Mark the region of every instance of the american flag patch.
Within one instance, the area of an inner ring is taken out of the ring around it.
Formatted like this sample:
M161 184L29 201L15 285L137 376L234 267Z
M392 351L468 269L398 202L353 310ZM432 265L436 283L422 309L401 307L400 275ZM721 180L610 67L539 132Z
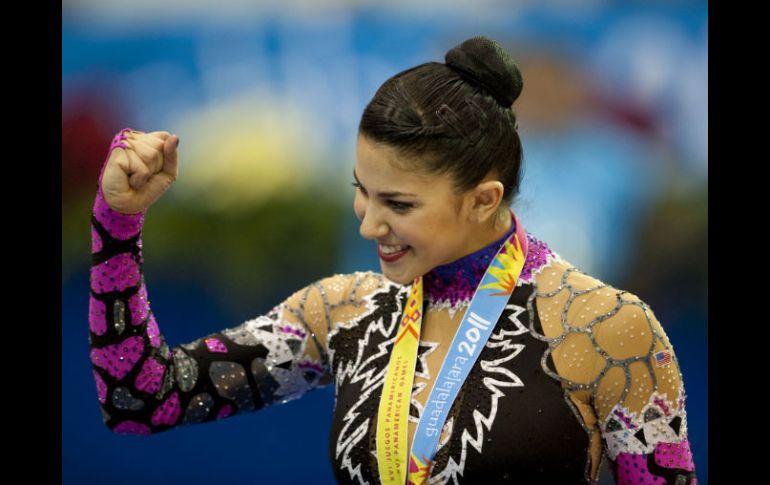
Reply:
M664 351L657 352L654 356L656 367L663 367L671 362L671 352L667 350L662 350Z

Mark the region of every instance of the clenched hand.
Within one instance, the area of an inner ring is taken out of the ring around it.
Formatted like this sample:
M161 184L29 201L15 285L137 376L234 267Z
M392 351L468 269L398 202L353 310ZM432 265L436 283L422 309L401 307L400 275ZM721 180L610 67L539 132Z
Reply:
M115 211L127 214L135 214L144 210L161 197L177 178L178 160L178 137L164 131L146 133L134 131L128 133L126 142L128 148L116 148L112 151L103 171L101 186L105 201Z

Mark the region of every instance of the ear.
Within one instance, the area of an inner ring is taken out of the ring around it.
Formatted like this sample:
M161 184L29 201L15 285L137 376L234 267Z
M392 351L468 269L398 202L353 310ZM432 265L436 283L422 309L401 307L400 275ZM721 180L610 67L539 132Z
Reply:
M489 180L480 183L472 192L470 215L472 221L479 223L485 223L495 216L504 194L504 186L499 180Z

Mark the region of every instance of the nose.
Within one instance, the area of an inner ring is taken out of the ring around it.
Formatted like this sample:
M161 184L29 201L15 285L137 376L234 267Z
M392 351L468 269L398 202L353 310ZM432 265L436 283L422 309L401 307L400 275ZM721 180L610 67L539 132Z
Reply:
M361 207L356 212L358 217L361 222L359 230L361 236L366 239L373 240L382 238L387 234L388 230L387 224L381 218L377 213L378 212L370 207Z

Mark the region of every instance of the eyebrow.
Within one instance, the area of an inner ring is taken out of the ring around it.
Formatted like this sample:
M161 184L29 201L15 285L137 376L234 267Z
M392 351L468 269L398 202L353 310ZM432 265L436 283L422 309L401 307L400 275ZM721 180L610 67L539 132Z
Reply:
M416 196L416 194L405 193L396 191L389 192L381 192L377 195L382 198L386 198L402 196ZM354 168L353 175L357 183L363 187L363 184L361 184L356 174Z

